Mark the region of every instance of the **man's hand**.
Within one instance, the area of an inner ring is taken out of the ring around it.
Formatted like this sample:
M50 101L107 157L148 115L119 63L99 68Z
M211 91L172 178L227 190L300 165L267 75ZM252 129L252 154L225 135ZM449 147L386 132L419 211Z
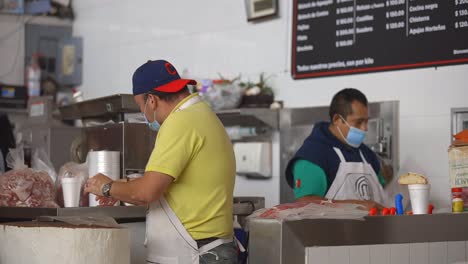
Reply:
M91 193L99 196L103 196L102 191L103 186L108 183L113 181L110 178L102 174L98 174L93 177L88 179L85 185L85 190L84 188L85 193Z
M113 206L119 201L113 198L109 197L100 196L96 196L95 200L99 202L97 203L102 206Z

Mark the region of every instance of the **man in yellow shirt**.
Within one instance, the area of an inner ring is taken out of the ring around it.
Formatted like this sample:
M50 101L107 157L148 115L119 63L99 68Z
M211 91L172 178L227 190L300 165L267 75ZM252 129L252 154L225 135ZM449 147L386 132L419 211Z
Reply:
M147 164L144 176L131 182L116 182L101 174L96 175L88 180L86 190L99 196L102 201L107 197L135 204L149 204L146 227L148 255L147 263L237 263L237 248L233 240L233 224L232 220L233 192L235 176L235 160L232 145L221 122L207 104L203 102L197 94L190 94L187 85L197 83L193 80L181 79L173 65L163 59L145 63L136 70L133 76L133 94L151 130L158 130L155 146Z

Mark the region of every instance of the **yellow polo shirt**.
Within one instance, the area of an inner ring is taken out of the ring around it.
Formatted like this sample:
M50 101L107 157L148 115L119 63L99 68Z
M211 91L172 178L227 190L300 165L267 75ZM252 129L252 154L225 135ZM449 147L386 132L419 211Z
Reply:
M228 238L233 236L232 212L233 208L233 191L235 179L235 159L232 145L223 125L215 114L205 102L200 102L182 110L176 111L182 104L198 94L192 94L177 105L161 126L156 139L155 146L146 167L146 171L157 171L171 176L175 179L165 194L167 201L184 226L195 240L212 237Z

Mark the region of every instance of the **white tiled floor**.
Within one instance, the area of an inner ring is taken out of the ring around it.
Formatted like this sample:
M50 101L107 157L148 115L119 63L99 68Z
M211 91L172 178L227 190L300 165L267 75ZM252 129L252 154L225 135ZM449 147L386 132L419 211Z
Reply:
M394 264L467 264L468 241L455 241L453 242L412 243L398 244L370 245L350 246L322 247L315 247L307 248L306 255L307 264Z

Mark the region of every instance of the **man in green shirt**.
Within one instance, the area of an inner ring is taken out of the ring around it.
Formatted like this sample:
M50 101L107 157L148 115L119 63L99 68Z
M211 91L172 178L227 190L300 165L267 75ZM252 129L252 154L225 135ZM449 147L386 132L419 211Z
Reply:
M332 100L329 113L330 122L321 122L314 124L313 131L305 140L301 147L290 161L286 170L287 183L294 189L295 198L299 201L305 201L329 199L335 202L354 203L362 205L369 209L373 207L382 207L382 204L389 205L389 199L383 189L385 184L379 160L374 152L362 143L365 139L369 117L366 97L357 89L344 89L336 94Z

